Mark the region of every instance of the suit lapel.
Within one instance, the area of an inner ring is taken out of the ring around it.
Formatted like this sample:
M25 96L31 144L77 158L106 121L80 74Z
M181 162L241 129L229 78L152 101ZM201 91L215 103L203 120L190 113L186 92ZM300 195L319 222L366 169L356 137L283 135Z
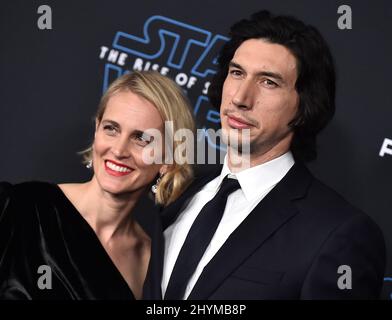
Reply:
M192 198L193 195L199 191L202 187L219 174L220 170L218 173L214 172L203 176L198 176L183 194L174 202L165 208L161 213L161 217L150 222L151 233L150 235L152 239L150 261L143 290L143 299L148 300L162 300L161 279L163 270L164 252L165 245L164 244L164 240L163 231L175 220L182 210Z
M304 196L311 181L312 177L305 167L296 163L289 172L278 184L255 208L234 232L230 236L213 258L206 266L194 287L188 299L207 299L232 272L242 263L277 230L294 216L297 214L297 209L291 200Z
M157 218L154 222L154 224L151 229L151 253L150 260L147 272L146 278L143 289L143 300L162 300L161 283L161 277L163 265L164 245L164 239L163 235L161 222L157 214Z
M204 176L200 176L196 177L191 185L187 189L176 201L172 203L164 209L161 216L162 220L162 226L164 230L176 220L178 216L187 205L196 193L200 191L204 186L218 175L219 175L221 170L219 172L215 172L208 174Z

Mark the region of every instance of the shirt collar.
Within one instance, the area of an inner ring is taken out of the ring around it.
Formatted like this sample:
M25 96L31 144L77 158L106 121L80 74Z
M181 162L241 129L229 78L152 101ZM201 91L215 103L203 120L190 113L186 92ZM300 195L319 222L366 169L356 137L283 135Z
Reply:
M225 176L229 175L229 177L238 179L240 185L245 197L249 201L251 201L276 185L287 173L294 164L294 159L290 150L284 154L274 159L267 162L236 173L235 174L230 171L227 160L227 154L225 157L223 167L220 175L215 179L214 184L210 186L212 190L217 191Z

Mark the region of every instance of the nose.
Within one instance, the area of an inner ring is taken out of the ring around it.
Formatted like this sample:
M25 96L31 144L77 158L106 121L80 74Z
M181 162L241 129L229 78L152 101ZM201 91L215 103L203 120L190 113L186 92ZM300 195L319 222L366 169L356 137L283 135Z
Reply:
M112 147L111 150L114 156L120 159L129 157L131 153L128 139L124 136L125 137L119 137Z
M232 104L238 108L246 110L251 109L253 106L254 86L252 82L247 80L242 80L238 85L232 97Z

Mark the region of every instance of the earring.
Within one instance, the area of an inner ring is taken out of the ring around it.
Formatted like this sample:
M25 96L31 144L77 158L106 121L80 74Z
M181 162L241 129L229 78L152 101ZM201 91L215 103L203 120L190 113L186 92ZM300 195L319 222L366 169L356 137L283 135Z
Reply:
M92 167L92 160L89 160L86 165L86 168L91 169Z
M151 190L155 195L157 193L157 189L160 182L163 176L163 174L161 174L156 181L154 185L152 185Z

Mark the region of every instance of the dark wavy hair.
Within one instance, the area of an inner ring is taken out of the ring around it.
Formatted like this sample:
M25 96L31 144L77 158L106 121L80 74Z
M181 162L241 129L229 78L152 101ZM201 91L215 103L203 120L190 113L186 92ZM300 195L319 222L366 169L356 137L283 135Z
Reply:
M227 76L229 65L238 47L245 41L251 39L263 39L272 43L283 45L296 57L298 75L295 86L300 99L298 111L295 118L288 124L294 132L291 149L296 160L309 161L317 158L316 136L328 123L333 117L335 110L335 71L333 59L327 44L317 29L312 26L307 25L292 16L274 16L269 12L264 10L253 14L249 19L244 19L236 23L231 27L229 35L231 39L222 48L218 58L218 70L213 79L209 91L209 100L215 108L220 108L223 84Z

